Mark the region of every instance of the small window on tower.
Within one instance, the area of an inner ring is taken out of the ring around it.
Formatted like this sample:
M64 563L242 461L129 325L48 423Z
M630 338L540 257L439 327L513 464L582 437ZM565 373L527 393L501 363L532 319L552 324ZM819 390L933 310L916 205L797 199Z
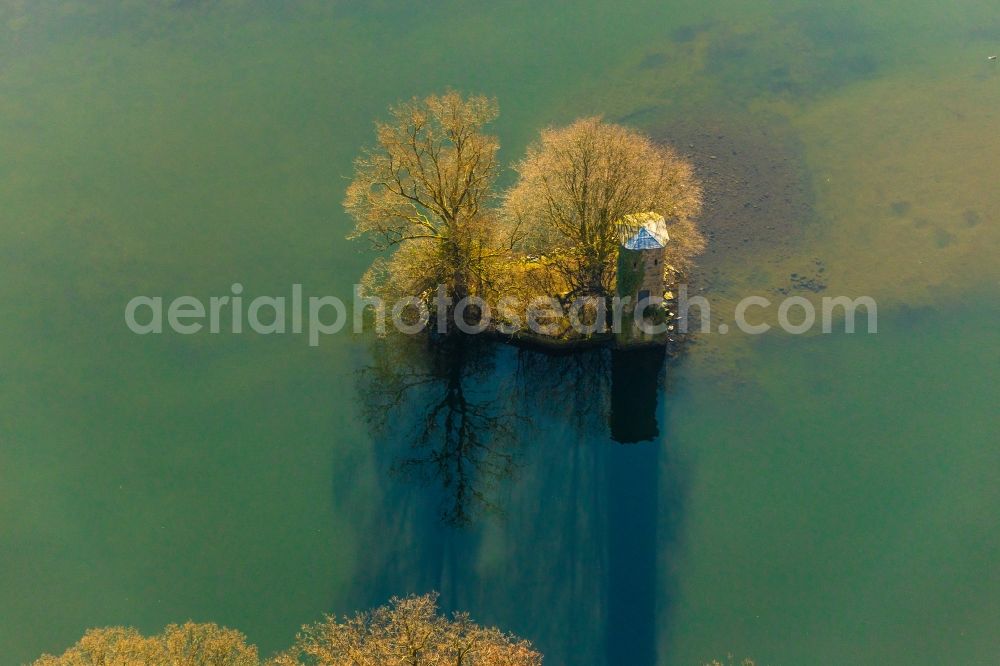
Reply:
M634 261L633 264L633 268L636 268L637 266L637 261Z
M654 265L658 265L658 259L654 259Z

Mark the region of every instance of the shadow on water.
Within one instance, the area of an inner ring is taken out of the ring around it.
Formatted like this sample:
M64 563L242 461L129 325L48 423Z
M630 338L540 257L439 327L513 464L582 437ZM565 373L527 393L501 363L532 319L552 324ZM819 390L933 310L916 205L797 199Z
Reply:
M498 624L532 639L553 663L627 663L639 666L656 663L656 634L670 610L656 591L670 588L669 581L658 580L657 565L664 544L673 544L682 499L681 484L668 460L661 419L665 355L662 349L624 352L599 351L554 356L471 339L458 339L436 344L413 339L375 341L371 364L358 374L383 488L362 548L365 558L354 595L358 606L371 605L393 594L439 589L444 608L470 610L480 621Z
M500 510L496 496L501 483L513 475L518 422L522 419L505 396L509 389L495 383L498 378L495 350L489 345L473 339L453 339L434 344L412 339L380 340L373 356L376 362L363 370L360 384L366 419L377 439L401 445L390 469L392 476L413 480L425 486L440 486L438 508L442 521L453 526L468 525L479 515Z
M608 663L656 664L655 646L657 529L655 509L651 519L648 507L658 507L659 447L653 442L659 434L657 408L663 374L664 350L654 349L612 353L609 422L611 437L614 441L627 445L606 460L608 517L608 613L606 650Z
M664 363L664 350L659 348L641 350L612 352L609 426L612 440L625 444L654 440L659 434L657 418L657 404Z

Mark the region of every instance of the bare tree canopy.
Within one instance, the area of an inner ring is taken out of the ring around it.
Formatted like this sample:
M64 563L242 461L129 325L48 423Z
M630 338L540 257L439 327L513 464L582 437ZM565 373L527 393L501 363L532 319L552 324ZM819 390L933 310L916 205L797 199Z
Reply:
M639 132L592 117L578 120L567 127L544 130L516 168L520 179L505 195L504 208L507 217L517 220L527 229L530 250L549 257L570 288L570 296L589 294L607 296L612 292L623 218L630 214L653 211L671 220L671 260L681 269L705 244L693 221L700 209L702 194L691 165L671 148L657 144Z
M481 96L464 97L453 91L414 100L390 108L391 121L376 124L377 147L367 151L355 161L355 176L346 193L344 205L357 224L350 237L368 237L382 251L400 245L408 248L400 257L400 270L409 272L415 263L422 265L423 281L447 284L458 298L467 294L469 283L482 276L480 267L489 238L488 205L494 196L493 185L498 170L496 156L499 145L496 137L483 133L484 126L496 118L499 111L495 100ZM381 267L391 275L394 269L390 260Z
M291 650L261 661L256 647L246 643L246 637L240 632L213 624L186 623L169 625L159 634L147 638L133 628L113 627L88 630L78 642L60 656L42 655L31 666L442 666L541 666L542 657L529 642L495 628L485 628L473 623L467 613L455 613L449 618L437 614L437 593L391 599L388 605L338 621L329 615L324 621L304 627Z
M457 613L448 619L437 613L437 594L391 599L388 605L339 621L331 616L321 623L304 627L292 652L275 662L276 666L296 666L301 664L337 666L540 666L542 658L528 642L494 628L483 628L472 622L466 613Z
M203 666L208 663L217 666L259 666L257 647L247 644L245 636L239 632L212 624L200 624L188 622L182 625L168 625L161 634L146 638L133 628L114 627L89 630L77 643L60 656L44 655L34 662L33 666L184 666Z
M363 278L364 292L395 304L417 296L435 322L451 322L457 310L475 320L484 310L455 307L467 296L478 296L497 306L504 298L527 302L556 298L563 308L583 297L605 299L605 318L612 317L607 302L615 292L623 234L638 231L642 212L664 217L670 239L653 265L664 267L660 278L674 279L687 270L706 244L694 221L701 209L702 193L691 164L671 149L634 130L593 118L579 119L567 127L545 129L515 168L519 179L496 206L493 188L497 172L498 141L483 130L498 114L495 100L452 92L410 101L391 108L389 121L376 124L377 145L355 161L355 178L348 188L344 204L357 223L351 237L365 237L387 254L376 259ZM555 338L571 334L566 316L555 321ZM594 319L599 310L591 303L584 315ZM509 315L500 307L496 311L502 318Z

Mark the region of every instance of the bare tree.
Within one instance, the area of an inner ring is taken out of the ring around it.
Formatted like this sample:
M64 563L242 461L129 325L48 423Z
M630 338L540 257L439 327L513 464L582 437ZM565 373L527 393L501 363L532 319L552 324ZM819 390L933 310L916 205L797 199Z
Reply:
M257 647L246 644L246 637L240 632L215 625L189 622L182 625L171 624L162 633L148 638L131 628L113 627L89 630L77 643L60 656L44 655L34 662L34 666L131 666L141 664L145 666L202 666L209 664L216 666L259 666Z
M391 121L376 124L377 147L367 151L355 161L355 176L347 191L344 206L357 223L351 237L368 237L379 250L399 249L393 256L377 265L368 282L410 295L419 295L412 289L445 284L453 298L459 299L480 288L485 276L482 265L492 255L493 231L487 206L494 197L493 185L497 172L496 154L500 144L494 136L483 133L484 126L496 118L498 111L496 101L482 96L464 97L453 91L414 100L390 108Z
M542 658L529 642L495 628L485 628L473 623L467 613L456 613L449 618L437 614L437 593L391 599L389 605L355 615L340 622L330 615L321 622L303 627L291 649L263 662L259 659L257 647L247 644L245 636L239 632L212 624L187 623L167 626L162 633L147 638L133 628L115 627L89 630L76 644L60 656L42 655L32 666L386 666L540 666Z
M322 622L304 627L291 651L273 662L275 666L296 666L303 664L330 666L540 666L542 656L533 649L529 642L495 628L483 628L472 622L466 613L458 613L449 618L437 614L437 593L425 595L391 599L388 605L338 621L335 617L329 616Z
M690 164L669 147L657 144L637 131L585 117L564 128L546 129L516 168L520 179L506 194L504 204L505 215L527 228L529 251L544 254L568 286L567 299L589 294L608 298L613 292L617 253L626 216L647 211L657 212L671 221L671 261L680 269L703 248L704 242L692 221L701 208L701 190Z

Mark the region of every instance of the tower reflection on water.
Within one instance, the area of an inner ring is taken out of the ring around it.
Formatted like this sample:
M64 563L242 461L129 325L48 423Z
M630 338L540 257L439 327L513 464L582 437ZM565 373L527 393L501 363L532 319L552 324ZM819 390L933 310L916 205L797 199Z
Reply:
M554 355L520 350L468 337L432 344L416 339L376 340L370 363L358 375L381 477L383 504L371 510L365 568L354 593L356 607L369 606L390 595L438 589L445 609L464 609L483 622L494 622L533 640L552 663L601 664L607 663L656 664L656 629L668 610L658 592L670 586L657 572L658 547L672 542L681 490L672 479L662 479L666 446L661 427L666 354L663 348ZM481 562L501 559L484 573Z
M612 352L609 420L611 439L626 446L605 460L608 492L608 555L609 563L607 641L608 663L656 664L656 580L657 535L656 508L658 501L659 453L657 412L663 375L665 354L662 347L648 349Z

